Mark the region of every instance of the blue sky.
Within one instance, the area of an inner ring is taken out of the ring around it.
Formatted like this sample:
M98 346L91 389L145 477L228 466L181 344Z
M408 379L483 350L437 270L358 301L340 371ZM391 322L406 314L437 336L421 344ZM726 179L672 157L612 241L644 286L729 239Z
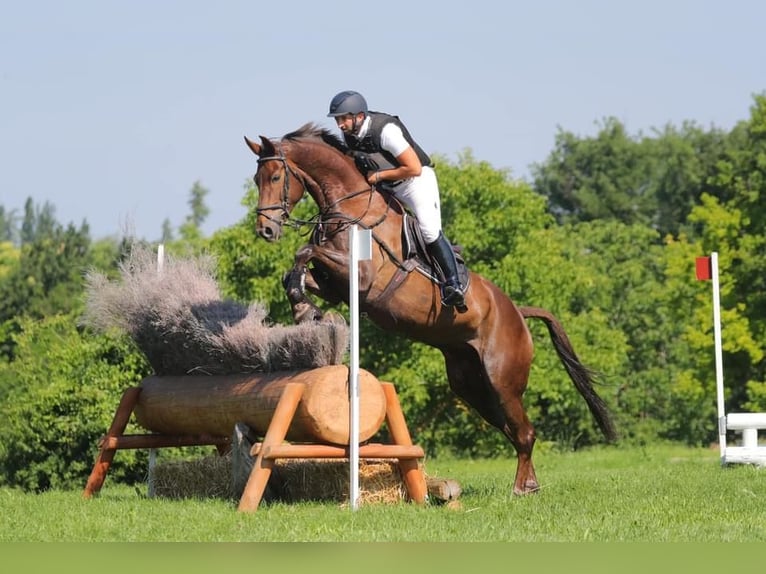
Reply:
M257 166L242 136L281 136L310 120L335 129L325 116L330 98L338 91L352 88L365 94L372 109L399 114L424 149L455 159L464 149L521 179L528 179L530 165L546 160L559 128L584 136L595 134L603 118L617 116L633 135L685 121L727 129L748 118L753 95L766 91L766 3L759 0L652 0L636 1L578 0L431 2L390 0L382 4L347 1L297 2L271 1L26 1L4 2L0 8L0 205L21 212L26 198L53 203L60 223L87 221L95 238L129 232L148 240L158 239L165 218L177 227L188 213L189 191L196 180L210 191L206 202L212 211L203 229L209 234L242 219L244 187Z

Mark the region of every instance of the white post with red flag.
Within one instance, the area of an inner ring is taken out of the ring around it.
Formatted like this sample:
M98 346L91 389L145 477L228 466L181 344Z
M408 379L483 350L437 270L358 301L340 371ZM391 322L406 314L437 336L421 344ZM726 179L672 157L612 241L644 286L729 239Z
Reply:
M717 403L717 414L721 465L732 463L745 463L766 466L766 447L758 447L758 429L766 429L766 413L725 413L725 406L720 305L720 284L717 252L712 252L709 257L697 257L696 262L696 275L698 280L712 280L713 294L713 312ZM727 446L727 429L742 432L742 446Z
M713 326L714 332L717 409L718 432L721 462L725 464L726 442L726 433L727 429L724 398L724 389L722 355L722 343L720 313L720 287L718 267L718 253L713 251L709 257L700 257L696 259L696 275L698 280L712 280L713 302Z

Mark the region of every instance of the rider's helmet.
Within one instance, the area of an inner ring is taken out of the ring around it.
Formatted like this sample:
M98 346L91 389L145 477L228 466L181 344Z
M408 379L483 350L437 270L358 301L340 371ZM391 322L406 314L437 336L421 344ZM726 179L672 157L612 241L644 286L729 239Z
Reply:
M366 114L368 111L367 103L364 97L359 93L355 91L344 91L339 93L331 100L328 117L335 117L348 114L356 114L362 112Z

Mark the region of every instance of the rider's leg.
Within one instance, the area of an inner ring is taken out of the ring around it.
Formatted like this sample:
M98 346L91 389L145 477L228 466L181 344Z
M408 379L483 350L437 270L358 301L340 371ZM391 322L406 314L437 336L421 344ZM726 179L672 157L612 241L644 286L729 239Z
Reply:
M459 280L457 262L454 253L450 244L441 231L436 240L427 245L428 252L436 261L441 269L444 276L444 291L443 304L449 306L465 306L464 293Z
M429 254L438 264L444 276L444 291L443 304L448 305L464 306L464 293L459 282L456 258L450 244L444 236L442 231L439 190L435 172L432 167L423 167L420 176L406 181L394 190L396 197L415 214Z

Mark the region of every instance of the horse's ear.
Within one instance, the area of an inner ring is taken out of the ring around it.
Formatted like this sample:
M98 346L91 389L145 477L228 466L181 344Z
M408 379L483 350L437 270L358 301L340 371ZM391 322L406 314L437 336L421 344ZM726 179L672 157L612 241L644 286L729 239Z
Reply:
M268 156L272 156L277 155L276 149L273 142L266 137L262 135L258 137L260 137L261 141L261 157Z
M261 156L262 151L262 147L257 143L251 140L246 136L244 136L245 141L248 147L252 150L255 155Z

